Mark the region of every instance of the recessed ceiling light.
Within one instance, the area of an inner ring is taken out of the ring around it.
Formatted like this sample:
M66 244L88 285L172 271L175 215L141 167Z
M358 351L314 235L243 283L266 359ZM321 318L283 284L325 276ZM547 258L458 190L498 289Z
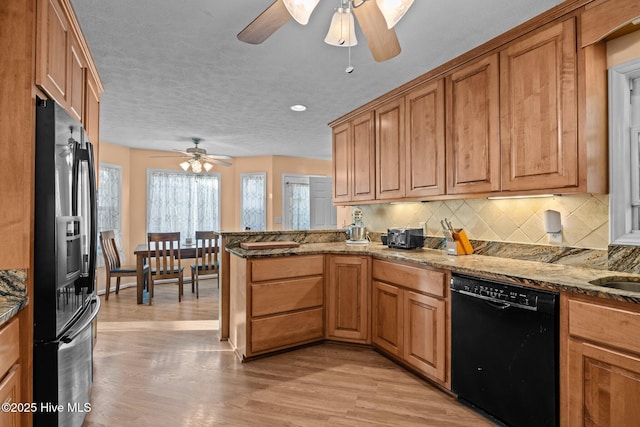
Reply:
M292 105L290 108L292 111L301 112L306 110L308 108L304 105L300 104L295 104L297 105Z

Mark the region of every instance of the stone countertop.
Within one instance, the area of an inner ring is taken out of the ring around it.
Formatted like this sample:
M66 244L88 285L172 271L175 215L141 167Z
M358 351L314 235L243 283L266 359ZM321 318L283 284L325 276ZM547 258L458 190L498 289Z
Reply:
M466 274L484 278L544 288L552 290L569 292L640 304L640 293L602 287L590 284L591 280L614 277L618 279L630 278L634 281L640 281L640 275L556 264L479 255L470 255L456 256L448 255L441 250L427 249L416 249L410 250L392 249L380 243L370 243L366 245L349 245L344 242L330 242L328 243L307 243L295 248L255 250L246 250L239 247L226 247L229 253L245 258L317 254L358 255L371 256L378 259L409 262L431 267L450 270L455 273Z
M0 270L0 328L6 323L28 304L28 298L26 294L26 271L22 270Z

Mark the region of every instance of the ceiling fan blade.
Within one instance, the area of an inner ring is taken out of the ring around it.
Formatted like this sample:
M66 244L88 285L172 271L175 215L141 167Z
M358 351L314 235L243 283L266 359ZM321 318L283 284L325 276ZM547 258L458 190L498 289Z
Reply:
M202 157L209 159L224 159L229 160L227 159L232 159L232 157L227 155L219 155L207 154Z
M155 156L149 156L149 158L189 158L192 156L186 156L188 155L183 156L169 155L166 156L159 155Z
M241 41L252 44L259 44L263 42L283 25L292 18L282 0L277 0L264 11L236 36Z
M216 159L207 159L207 161L227 167L232 165L231 163Z
M375 1L369 0L352 9L363 32L366 37L369 48L374 58L378 62L382 62L397 56L401 51L399 43L394 29L388 29L384 16L378 7Z

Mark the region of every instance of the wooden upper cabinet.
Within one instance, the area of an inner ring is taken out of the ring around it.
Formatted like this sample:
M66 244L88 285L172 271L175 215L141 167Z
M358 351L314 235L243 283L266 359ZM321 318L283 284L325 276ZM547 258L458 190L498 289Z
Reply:
M367 112L356 117L350 121L337 126L333 130L333 160L334 190L334 202L365 201L375 199L375 144L373 112Z
M67 98L68 108L73 117L80 122L84 124L85 86L85 79L86 65L78 43L75 39L71 39L70 46L69 65L70 77L68 83L69 90Z
M351 200L351 184L350 180L351 162L351 124L347 122L333 128L332 154L333 166L333 194L334 202L347 202Z
M509 191L553 189L578 186L578 164L576 35L575 22L572 18L520 39L500 52L500 86L502 178L502 190Z
M96 70L89 50L72 7L70 0L37 0L36 47L35 81L38 86L52 99L64 108L70 115L83 124L94 144L98 144L99 101L103 88Z
M630 23L634 20L640 17L640 3L636 0L597 0L585 6L585 10L581 16L581 41L582 47L593 44L609 36L613 36L630 31L634 31L638 28Z
M404 97L390 100L376 109L376 124L375 128L376 136L376 199L396 199L404 197L405 191L405 160L404 117Z
M49 95L60 104L65 104L67 99L69 87L70 45L71 34L69 21L59 0L39 0L37 4L37 46L36 83Z
M444 79L439 79L422 85L408 94L405 98L406 111L405 136L406 142L405 175L405 197L419 197L445 194L445 108Z
M494 54L457 70L447 77L447 122L446 133L447 193L452 194L493 192L500 190L500 144L499 121L499 79L498 56Z
M87 72L85 90L84 127L87 133L88 138L92 142L94 149L94 155L96 171L96 176L98 176L99 162L99 126L100 104L100 92L92 75Z
M353 163L352 186L352 200L356 201L375 200L375 147L374 116L373 112L368 112L357 117L352 120L353 150L352 151Z

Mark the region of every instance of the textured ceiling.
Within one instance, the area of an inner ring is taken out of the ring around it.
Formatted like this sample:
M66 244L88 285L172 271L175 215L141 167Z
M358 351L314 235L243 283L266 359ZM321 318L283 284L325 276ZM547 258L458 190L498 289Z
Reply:
M322 159L331 159L331 133L328 122L558 4L560 0L418 0L395 28L402 50L396 58L377 64L368 50L365 38L357 28L358 45L351 50L351 62L356 71L347 75L348 49L326 45L323 41L338 0L321 0L306 27L291 20L261 45L248 45L237 40L236 34L273 2L268 0L217 1L208 0L71 0L90 46L105 88L101 105L101 140L130 147L161 150L187 149L191 137L203 138L201 146L211 153L235 156L284 155ZM301 113L292 112L288 106L299 103L307 105L308 111Z

